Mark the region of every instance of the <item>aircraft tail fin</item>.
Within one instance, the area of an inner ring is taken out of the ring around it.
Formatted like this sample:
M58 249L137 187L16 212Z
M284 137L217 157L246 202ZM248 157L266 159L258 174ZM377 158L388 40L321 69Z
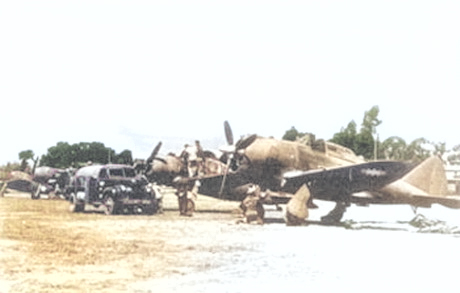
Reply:
M402 178L403 181L412 185L425 192L430 195L447 195L447 180L442 160L437 156L432 156L424 161Z

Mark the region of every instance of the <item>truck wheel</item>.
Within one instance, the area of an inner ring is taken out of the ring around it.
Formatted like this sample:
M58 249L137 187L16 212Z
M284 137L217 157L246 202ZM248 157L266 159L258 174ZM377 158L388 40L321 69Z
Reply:
M112 215L116 214L117 210L118 210L118 206L114 199L113 200L112 196L107 196L104 201L105 213L107 215Z
M84 210L84 206L85 206L84 202L79 201L76 197L74 193L71 193L70 196L70 205L69 209L70 211L75 213L79 212L83 212Z
M157 204L156 206L155 201L152 200L152 203L145 205L144 209L145 213L145 214L149 215L153 215L158 209Z

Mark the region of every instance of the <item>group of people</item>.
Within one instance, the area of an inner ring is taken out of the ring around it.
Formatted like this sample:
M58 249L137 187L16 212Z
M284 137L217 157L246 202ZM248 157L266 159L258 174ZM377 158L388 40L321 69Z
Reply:
M188 178L178 177L173 182L176 188L176 194L178 198L179 210L181 216L192 216L195 209L195 202L197 198L199 184L199 180L189 180ZM262 204L262 200L266 193L262 193L258 185L250 185L247 190L245 199L241 202L240 207L243 211L244 221L247 223L252 223L263 224L264 213L264 209ZM180 155L187 169L187 174L189 178L205 175L205 155L199 141L195 140L195 145L184 144L184 149Z

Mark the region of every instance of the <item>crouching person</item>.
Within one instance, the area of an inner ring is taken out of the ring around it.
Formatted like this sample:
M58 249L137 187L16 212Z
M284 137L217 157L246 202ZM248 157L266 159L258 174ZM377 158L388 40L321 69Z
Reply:
M250 223L263 224L264 214L264 209L262 203L262 194L258 185L250 185L246 194L247 194L245 198L240 205L241 210L242 209L243 213L246 223Z

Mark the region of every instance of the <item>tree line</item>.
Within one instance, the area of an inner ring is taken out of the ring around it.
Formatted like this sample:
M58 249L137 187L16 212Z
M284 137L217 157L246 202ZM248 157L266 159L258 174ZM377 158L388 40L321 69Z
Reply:
M370 110L365 111L363 119L359 129L357 123L352 119L346 127L342 127L340 131L334 134L330 141L346 147L354 151L357 155L362 156L368 160L375 159L421 161L434 154L442 155L447 151L445 143L437 143L431 142L425 138L418 138L408 144L403 138L396 136L392 136L382 141L378 140L377 127L383 122L378 119L379 110L379 106L373 106ZM48 148L47 153L40 157L36 156L32 150L26 150L19 153L20 165L13 168L23 170L30 169L29 163L31 162L34 170L36 165L60 168L72 167L77 168L91 162L97 164L117 163L122 164L133 164L132 152L129 150L125 150L118 154L112 149L99 142L83 142L72 144L65 142L59 142L54 146ZM307 135L314 138L314 133L299 132L294 126L283 134L282 139L293 141ZM448 156L447 159L450 163L455 163L460 164L460 144L451 149L455 152Z
M72 144L65 142L59 142L54 146L48 148L47 153L40 157L36 156L32 150L27 150L19 152L20 168L23 172L29 167L28 162L32 161L34 169L37 164L40 166L47 166L57 168L65 168L72 167L77 168L89 163L102 164L112 163L121 164L127 164L131 165L133 163L132 152L129 150L125 150L118 154L116 153L114 149L107 147L102 143L98 142L83 142Z
M379 140L377 133L377 127L383 122L378 119L379 110L379 106L373 106L370 110L365 112L359 131L357 123L354 120L350 121L346 127L342 127L340 131L334 134L330 141L346 147L354 151L358 156L362 156L368 160L374 159L397 160L401 160L419 162L434 154L441 155L447 152L445 142L438 143L432 142L425 138L418 138L408 144L403 138L396 136L392 136L382 141ZM283 139L289 140L293 141L309 133L298 132L294 126L284 133ZM460 154L451 154L447 159L452 163L456 161L460 161ZM453 148L453 151L460 151L460 145Z

